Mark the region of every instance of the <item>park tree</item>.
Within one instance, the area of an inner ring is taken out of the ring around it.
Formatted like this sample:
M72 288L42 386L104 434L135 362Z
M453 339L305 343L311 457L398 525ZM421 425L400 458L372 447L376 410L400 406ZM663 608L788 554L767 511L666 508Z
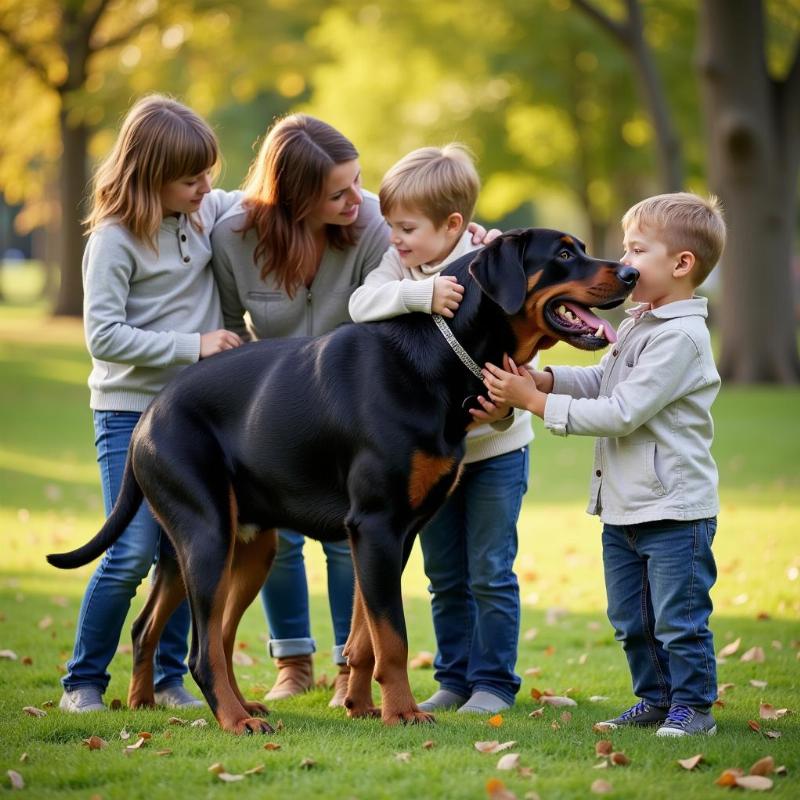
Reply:
M86 216L91 158L107 154L122 113L136 97L156 90L177 96L206 116L219 109L239 146L245 143L236 134L249 136L243 152L270 118L309 91L303 75L309 50L303 44L304 34L318 16L321 3L313 0L299 5L273 0L267 6L259 0L220 2L197 0L0 0L0 64L4 77L0 90L5 122L0 132L0 187L10 202L23 203L22 222L29 229L46 225L56 234L60 279L55 314L80 315L82 310L81 260L84 241L81 220ZM236 184L247 159L235 160Z
M702 0L700 11L697 65L703 89L703 109L707 130L709 183L724 203L729 231L725 255L721 306L722 346L720 369L724 377L735 381L793 383L800 379L797 345L792 263L793 243L797 225L798 168L800 164L800 5L794 0L772 5L773 19L768 21L762 0ZM780 42L768 45L768 25Z

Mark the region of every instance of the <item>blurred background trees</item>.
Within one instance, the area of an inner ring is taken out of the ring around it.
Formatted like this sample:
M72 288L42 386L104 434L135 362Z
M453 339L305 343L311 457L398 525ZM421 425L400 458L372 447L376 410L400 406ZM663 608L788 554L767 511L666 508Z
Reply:
M375 190L387 166L413 147L457 139L474 150L484 184L478 211L482 221L503 227L547 224L580 234L597 255L620 255L619 217L629 205L646 195L680 188L720 194L725 205L732 239L716 280L713 310L722 334L721 369L734 380L792 382L799 379L796 334L796 275L792 274L798 236L798 148L800 144L800 0L407 0L402 4L383 0L242 0L230 3L185 0L0 0L0 189L17 233L37 232L38 256L52 267L55 312L80 314L81 223L92 163L107 151L122 114L135 98L151 90L174 94L213 121L226 156L221 185L232 189L242 181L256 141L276 115L301 108L339 127L360 148L366 186Z

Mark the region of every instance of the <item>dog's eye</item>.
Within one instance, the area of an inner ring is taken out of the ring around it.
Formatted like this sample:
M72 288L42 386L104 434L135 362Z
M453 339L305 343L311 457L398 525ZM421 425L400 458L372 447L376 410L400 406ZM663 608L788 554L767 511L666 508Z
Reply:
M572 253L566 250L562 250L559 254L558 258L563 259L568 259L572 257Z

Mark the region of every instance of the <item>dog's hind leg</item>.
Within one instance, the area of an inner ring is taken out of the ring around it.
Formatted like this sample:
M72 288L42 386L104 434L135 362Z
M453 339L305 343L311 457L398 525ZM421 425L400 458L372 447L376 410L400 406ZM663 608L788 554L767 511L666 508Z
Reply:
M374 652L363 599L358 580L356 580L353 613L350 632L344 651L350 670L347 695L344 702L348 716L352 718L380 716L381 710L374 705L371 687L375 663Z
M262 703L246 701L236 683L233 665L233 654L237 629L242 616L264 584L277 548L277 534L275 530L268 530L257 533L251 541L236 539L231 567L231 581L224 612L223 623L223 640L229 681L232 689L248 713L253 714L268 714L268 709Z
M146 603L132 625L133 667L131 681L128 694L128 704L129 708L149 707L154 705L153 657L165 624L186 596L184 584L176 560L171 555L161 555L155 569L154 578Z

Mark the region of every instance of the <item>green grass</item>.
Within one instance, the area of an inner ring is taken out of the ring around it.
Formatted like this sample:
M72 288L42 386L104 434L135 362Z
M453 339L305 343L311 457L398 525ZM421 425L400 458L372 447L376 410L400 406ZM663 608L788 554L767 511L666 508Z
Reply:
M81 543L98 528L102 515L85 381L89 369L78 322L52 320L22 304L0 306L0 526L4 550L0 568L0 648L17 652L18 661L0 660L0 796L8 791L7 769L23 774L26 796L46 798L250 798L289 794L299 798L483 798L487 780L498 777L520 798L533 791L543 798L583 798L598 777L611 781L618 798L708 798L727 791L713 784L725 767L748 767L767 753L789 769L788 777L776 777L772 795L787 798L800 795L797 715L800 711L800 543L800 430L797 390L724 388L715 409L723 507L715 548L720 571L712 623L718 647L741 636L740 652L719 667L719 681L735 683L716 712L720 730L716 738L699 741L660 741L647 731L618 731L611 740L632 759L630 766L596 771L592 723L616 712L630 701L629 677L622 654L605 619L598 522L584 513L592 442L581 438L556 439L537 427L532 453L532 479L520 522L520 552L517 564L524 609L518 671L540 667L539 677L525 676L517 705L495 729L481 719L441 713L435 726L386 729L377 721L349 721L326 706L330 691L320 688L303 697L273 704L270 720L284 725L273 737L235 738L217 730L209 712L182 715L209 720L206 729L168 725L169 711L66 715L51 707L43 719L23 714L23 707L58 703L60 674L71 651L78 606L91 568L61 573L46 566L44 554ZM274 669L264 650L265 622L256 604L245 615L238 640L255 663L238 669L239 682L248 697L259 698L274 680ZM411 653L435 649L420 553L416 549L403 581ZM313 542L307 546L314 632L318 642L316 673L334 675L328 656L331 639L321 549ZM523 765L534 769L532 779L495 770L499 756L476 753L474 741L514 740ZM561 709L547 709L541 718L530 718L533 687L569 693L579 703L565 719ZM747 720L757 720L761 700L796 713L764 725L783 734L773 741L749 730ZM132 659L125 651L115 657L107 699L125 698ZM228 786L206 770L217 761L235 774L263 763L265 771ZM141 751L124 756L121 731L149 731L153 737ZM412 687L419 698L435 688L430 670L412 670ZM546 356L550 362L596 358L558 347ZM681 769L675 761L702 752L707 763L691 773ZM738 655L757 644L765 650L765 663L741 663ZM89 751L81 741L94 734L108 741L106 749ZM265 740L280 743L280 751L264 751ZM767 680L767 688L751 687L750 679ZM317 762L308 770L300 765L307 757ZM411 754L409 764L396 759L404 751ZM142 606L143 586L131 615Z

